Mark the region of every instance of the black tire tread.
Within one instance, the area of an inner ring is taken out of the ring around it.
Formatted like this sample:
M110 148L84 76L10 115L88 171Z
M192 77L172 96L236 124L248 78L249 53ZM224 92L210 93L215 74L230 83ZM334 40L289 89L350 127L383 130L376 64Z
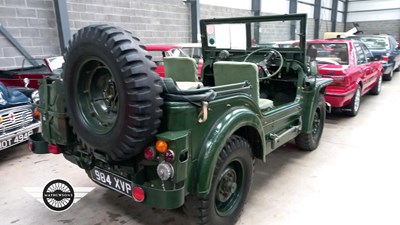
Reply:
M187 215L195 219L197 224L204 225L213 225L215 224L210 217L209 210L209 202L213 200L209 193L206 197L198 197L194 195L188 195L183 209ZM250 178L251 182L247 185L251 185L253 178L255 163L254 157L253 157L250 145L247 140L240 136L232 135L228 140L218 157L216 167L213 174L212 183L215 183L220 170L227 158L235 151L239 149L244 149L248 150L251 155L252 159L252 169ZM242 205L238 213L232 216L234 217L230 224L235 224L239 218L243 210L244 205L246 200L247 193L245 193Z
M150 141L155 134L161 123L160 119L162 115L161 105L163 104L163 100L160 96L162 89L160 82L160 77L154 71L156 65L148 58L151 58L138 38L132 36L130 32L126 31L121 28L107 25L91 25L81 29L75 34L70 42L65 56L66 62L63 67L64 74L65 90L66 94L73 87L72 80L75 79L75 75L70 73L74 65L68 65L69 60L76 55L81 45L92 43L99 48L104 49L114 65L120 69L117 75L123 84L125 90L117 90L124 95L127 102L119 104L127 104L126 109L130 112L123 119L123 124L118 117L118 121L122 124L119 128L120 135L113 140L109 140L110 144L103 147L84 138L89 130L82 129L79 119L73 114L77 113L70 109L76 100L72 100L66 101L68 117L73 130L83 147L92 150L98 150L107 153L112 159L117 161L129 159L140 152Z
M326 114L325 101L323 96L321 95L318 102L316 109L314 111L315 114L317 109L321 110L322 120L321 124L322 126L319 136L318 140L314 140L313 135L310 133L300 133L295 139L295 141L300 150L307 151L312 151L316 149L318 147L321 136L323 131Z

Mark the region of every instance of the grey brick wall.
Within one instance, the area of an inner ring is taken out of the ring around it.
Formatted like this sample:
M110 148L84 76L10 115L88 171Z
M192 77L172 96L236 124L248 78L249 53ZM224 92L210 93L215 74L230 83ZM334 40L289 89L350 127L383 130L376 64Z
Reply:
M183 4L181 0L171 0L167 1L161 0L133 0L129 1L123 0L68 0L67 5L69 13L71 32L74 33L79 29L90 24L99 24L104 23L119 26L132 32L136 36L140 38L145 43L164 43L168 44L184 42L189 42L191 36L190 21L190 6Z
M237 17L252 16L252 14L250 10L244 10L240 9L228 8L216 6L206 5L202 4L200 7L200 18L203 19L217 18L232 17Z
M397 38L400 38L400 20L393 20L389 21L376 21L360 22L356 22L360 25L360 29L365 33L363 34L389 34ZM349 28L353 27L353 23L347 23L347 27Z
M60 54L58 38L57 34L55 17L52 0L0 0L0 22L13 36L33 57L41 58ZM21 66L24 58L9 42L1 33L0 36L0 68L11 68Z

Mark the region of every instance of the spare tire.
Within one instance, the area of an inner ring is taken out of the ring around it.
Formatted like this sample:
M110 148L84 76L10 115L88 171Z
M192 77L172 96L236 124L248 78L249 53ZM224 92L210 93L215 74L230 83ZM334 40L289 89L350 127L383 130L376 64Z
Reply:
M73 36L66 53L63 68L64 89L67 114L71 125L80 143L83 147L92 151L96 150L105 153L109 156L110 160L119 161L129 159L143 150L152 140L157 132L162 114L161 106L164 100L159 96L162 91L159 75L154 72L156 65L151 61L151 57L137 38L133 37L131 33L120 28L106 25L93 25L82 28Z

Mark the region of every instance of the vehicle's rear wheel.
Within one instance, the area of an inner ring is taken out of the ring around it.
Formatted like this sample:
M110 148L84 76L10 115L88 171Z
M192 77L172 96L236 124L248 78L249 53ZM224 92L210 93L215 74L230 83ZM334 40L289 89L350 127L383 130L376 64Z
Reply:
M379 79L378 81L375 85L369 92L370 94L375 95L379 95L381 90L382 84L382 74L379 75Z
M394 72L394 71L393 69L390 73L386 74L384 74L383 79L384 81L388 81L392 80Z
M111 160L125 160L132 157L138 153L153 139L160 124L162 99L160 95L162 90L159 76L154 72L155 64L150 60L151 58L138 39L133 37L130 33L120 28L106 25L87 26L74 35L66 54L64 68L64 91L66 95L66 107L70 123L80 142L86 148L103 152L107 154Z
M321 94L319 101L313 114L312 130L311 133L302 133L298 135L295 139L295 141L298 147L302 150L306 151L310 151L314 150L318 147L322 134L324 126L326 115L326 109L324 97Z
M361 100L361 87L359 84L358 86L352 100L349 105L344 108L344 113L349 116L353 116L353 117L357 115L359 111Z
M194 218L198 224L220 225L231 224L235 224L239 217L243 209L252 181L254 166L254 160L250 145L244 138L233 135L227 142L218 158L216 167L214 171L211 190L207 196L203 197L199 197L191 195L186 198L184 209L188 215Z

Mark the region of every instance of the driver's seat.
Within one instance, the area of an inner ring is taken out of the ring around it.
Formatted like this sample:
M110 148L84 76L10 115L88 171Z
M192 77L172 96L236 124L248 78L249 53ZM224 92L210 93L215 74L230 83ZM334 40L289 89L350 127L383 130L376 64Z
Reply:
M259 107L262 110L274 107L273 106L273 101L268 99L264 99L259 97L259 80L258 73L259 73L257 65L253 63L249 62L220 61L213 64L214 77L215 85L223 85L247 81L251 84L250 93L256 103L258 102Z

